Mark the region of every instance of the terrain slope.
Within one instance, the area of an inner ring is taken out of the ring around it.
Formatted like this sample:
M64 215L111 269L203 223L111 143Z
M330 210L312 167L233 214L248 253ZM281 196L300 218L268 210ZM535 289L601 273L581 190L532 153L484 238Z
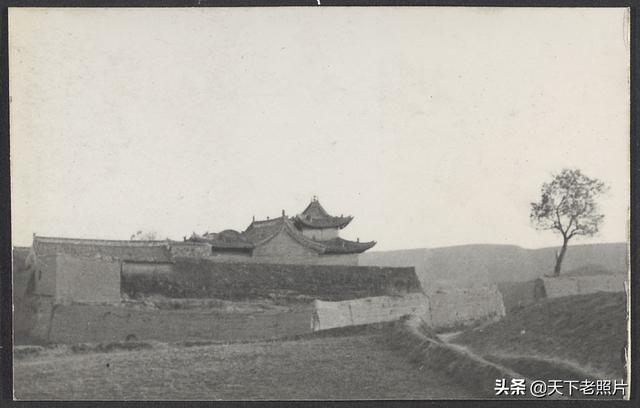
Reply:
M593 374L596 378L611 379L624 377L624 368L621 357L621 352L627 338L626 329L626 297L624 293L610 293L600 292L594 294L571 296L542 300L538 303L513 312L500 321L484 327L465 331L451 340L467 347L476 353L512 366L515 371L524 374L535 374L536 368L531 366L536 364L543 366L545 361L554 363L556 369L550 366L549 375L558 374L558 370L565 366L570 372L573 367L578 373Z

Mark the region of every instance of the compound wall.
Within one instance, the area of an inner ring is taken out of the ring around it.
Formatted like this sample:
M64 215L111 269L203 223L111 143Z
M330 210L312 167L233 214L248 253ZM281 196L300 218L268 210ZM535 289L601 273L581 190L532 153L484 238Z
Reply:
M57 255L56 301L64 303L76 302L91 303L117 303L121 301L120 289L121 281L121 269L120 262L107 260L76 257L65 255Z
M38 295L55 297L56 293L57 265L57 255L50 255L48 256L41 256L37 258L33 265L34 271L34 293Z
M14 340L15 344L25 344L34 340L42 342L48 337L54 304L54 298L51 296L26 296L15 301L13 317Z
M234 300L264 298L283 295L292 296L298 295L323 300L342 300L402 293L421 292L421 287L413 268L373 267L363 267L339 265L294 265L286 264L222 263L205 260L183 258L176 260L171 273L133 274L123 273L122 291L132 298L142 294L158 294L175 298L195 297Z
M182 242L176 242L170 241L170 251L172 256L177 257L198 257L198 258L211 256L212 252L212 248L210 244L204 243Z
M394 297L386 296L335 302L314 301L313 326L314 331L340 327L392 321L408 315L415 315L421 318L432 328L442 330L462 327L482 322L498 320L505 315L505 311L501 296L496 287L485 287L481 288L453 289L425 295L418 293Z
M311 314L309 309L287 312L266 311L262 313L232 313L213 310L139 310L131 307L100 305L55 305L50 315L45 317L46 308L42 308L43 318L39 320L39 324L32 332L40 341L63 344L93 342L106 342L132 340L153 340L169 342L175 341L200 340L228 342L266 339L311 333Z
M503 302L507 313L532 305L544 297L544 288L541 279L536 279L534 280L519 282L506 282L498 283L497 286L503 298Z
M386 296L365 298L338 302L330 302L315 300L313 306L313 331L323 330L340 327L386 322L397 320L404 316L417 314L424 315L429 313L429 303L427 298L421 293L395 297Z
M609 275L599 275L575 277L542 278L541 280L547 297L552 298L557 297L586 294L600 292L620 292L624 291L624 282L627 282L627 276L622 274L613 274Z
M478 322L498 320L505 316L505 308L503 302L502 296L495 285L471 288L453 288L441 289L429 294L430 310L430 323L432 327L441 329L446 328L453 328L467 326Z

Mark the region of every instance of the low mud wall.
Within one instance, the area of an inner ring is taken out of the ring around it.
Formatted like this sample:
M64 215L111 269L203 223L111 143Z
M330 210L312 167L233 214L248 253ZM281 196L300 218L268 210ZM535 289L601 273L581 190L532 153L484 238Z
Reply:
M541 278L541 280L546 296L550 298L575 295L587 294L599 292L624 292L624 284L627 280L627 276L621 274L611 275L599 275L575 277Z
M154 340L167 342L190 340L202 340L226 342L260 340L311 333L311 313L310 308L288 312L274 311L267 311L259 313L233 313L216 310L140 310L130 307L118 306L73 304L75 305L56 305L51 308L42 307L42 318L35 322L29 336L43 343L53 343L66 344L92 342L108 342L132 340Z
M122 291L133 298L141 294L158 294L175 298L194 297L236 300L298 295L312 299L329 300L333 301L394 294L420 292L421 287L413 267L396 268L392 267L366 267L335 265L291 265L243 263L224 263L185 258L177 259L170 273L122 273Z
M409 295L396 297L387 296L358 299L338 302L314 301L313 308L313 331L323 330L341 327L362 325L376 323L393 321L408 315L425 315L429 313L429 306L428 299L422 294L417 293Z
M496 321L505 316L505 311L501 295L495 286L490 287L455 289L445 289L426 295L419 293L393 297L388 296L364 298L338 302L314 301L313 326L314 331L332 328L377 323L392 321L408 315L419 317L431 327L438 330L455 329L489 321Z
M520 282L503 282L497 284L498 289L502 295L506 313L532 305L544 297L544 288L540 279Z
M505 316L505 309L501 293L498 290L494 285L486 287L464 288L452 288L440 289L428 294L430 309L430 315L426 321L433 327L439 329L450 329L472 325L479 322L494 321L498 320Z

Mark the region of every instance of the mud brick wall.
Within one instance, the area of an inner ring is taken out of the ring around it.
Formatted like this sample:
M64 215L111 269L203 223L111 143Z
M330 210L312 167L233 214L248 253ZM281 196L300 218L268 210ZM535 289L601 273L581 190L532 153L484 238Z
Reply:
M422 316L427 315L429 311L428 299L421 293L395 297L386 296L365 298L338 302L314 301L313 308L313 331L323 330L340 327L386 322L397 320L404 316L416 314Z
M418 293L395 297L383 296L337 302L314 301L313 322L314 331L339 327L386 322L397 320L404 316L411 315L419 317L429 326L435 329L455 329L482 322L497 320L505 316L505 310L500 293L495 286L471 288L453 288L439 291L426 295Z
M27 269L27 263L26 261L30 251L30 247L13 247L12 252L12 265L14 272L23 270Z
M600 292L620 292L624 291L624 282L628 282L627 276L621 274L619 275L608 275L586 276L578 278L578 291L580 294L584 294Z
M613 275L599 275L576 277L541 278L541 280L545 290L546 296L550 298L557 297L603 292L620 292L624 291L624 284L627 280L627 276L622 274L617 274Z
M421 288L413 267L398 268L390 267L365 267L338 265L312 265L233 263L223 263L183 258L176 260L172 273L136 274L122 274L122 291L132 298L142 294L160 294L170 297L206 297L233 300L263 298L278 295L302 295L323 300L342 300L402 293L420 292Z
M210 244L204 243L178 242L170 242L170 251L172 256L177 257L204 257L211 256L212 250Z
M507 313L525 307L532 305L544 297L544 288L541 280L536 279L534 280L519 282L506 282L498 283L497 286L503 298L503 302Z
M57 255L56 302L75 302L98 303L108 302L117 303L121 301L120 290L121 281L120 276L121 267L120 262L101 259L84 258L65 255Z
M55 297L56 293L57 265L57 255L49 255L45 256L41 256L37 258L34 264L34 293L39 295Z
M479 322L497 320L505 316L505 309L501 295L496 286L492 286L469 288L452 288L442 289L429 294L430 314L428 321L432 327L440 329L461 327L473 324Z
M257 340L311 333L311 309L286 312L266 311L262 313L228 313L212 310L140 310L129 307L102 305L73 305L57 305L53 311L49 331L39 330L39 334L46 342L65 344L92 342L103 342L124 341L128 339L145 340L154 340L168 342L194 340L202 340L226 342Z
M32 342L34 339L41 342L45 341L49 334L54 307L54 298L51 296L26 296L16 301L14 305L14 312L13 316L14 328L14 340L16 344L24 344Z

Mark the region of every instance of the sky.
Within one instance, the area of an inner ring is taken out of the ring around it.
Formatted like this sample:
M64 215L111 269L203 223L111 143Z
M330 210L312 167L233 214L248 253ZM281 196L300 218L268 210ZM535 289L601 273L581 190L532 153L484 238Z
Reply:
M31 245L32 234L84 238L127 239L138 230L157 232L161 238L181 239L195 232L246 229L254 215L257 219L301 212L315 194L329 213L356 217L340 235L348 239L377 240L377 250L485 243L518 245L530 248L559 245L559 236L533 229L529 220L530 203L538 198L541 184L565 167L576 167L608 184L611 190L600 200L605 219L599 235L575 243L627 241L629 197L629 59L628 18L625 9L372 8L308 8L108 9L9 9L12 229L14 245Z

